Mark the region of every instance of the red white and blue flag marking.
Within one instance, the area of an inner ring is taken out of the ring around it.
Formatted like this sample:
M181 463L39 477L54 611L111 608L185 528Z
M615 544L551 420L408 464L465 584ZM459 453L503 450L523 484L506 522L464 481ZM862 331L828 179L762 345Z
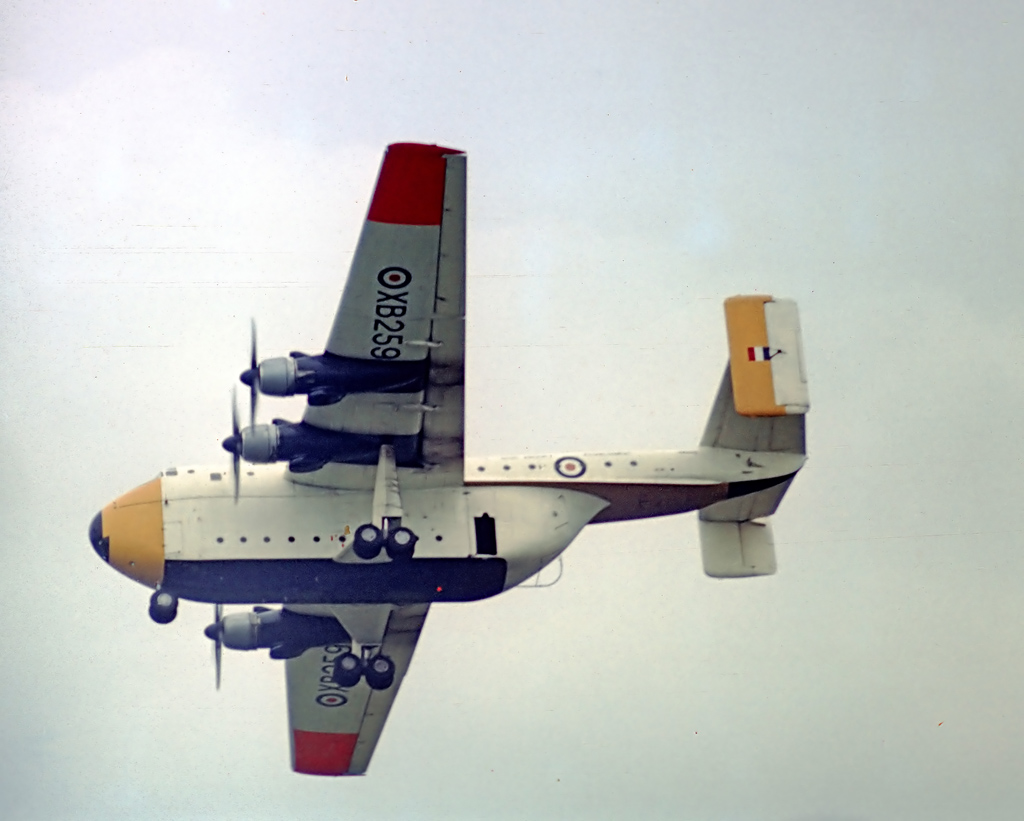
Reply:
M757 362L768 361L778 354L783 352L779 349L772 349L766 346L763 347L759 346L757 347L748 347L747 351L748 355L748 361Z

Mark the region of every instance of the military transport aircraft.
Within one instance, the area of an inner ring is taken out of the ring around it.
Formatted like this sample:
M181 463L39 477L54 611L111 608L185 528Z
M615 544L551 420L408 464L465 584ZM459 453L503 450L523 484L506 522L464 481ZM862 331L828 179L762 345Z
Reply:
M504 458L463 457L466 158L463 152L433 145L395 144L387 149L325 351L257 361L254 332L250 367L240 378L250 389L250 425L240 430L235 412L232 435L222 443L233 457L230 474L218 467L175 467L105 506L88 531L95 551L116 570L153 589L149 615L161 624L174 620L181 599L215 604L215 621L205 631L214 643L219 685L221 646L242 650L269 648L272 658L285 659L292 765L300 774L364 774L432 603L480 600L521 584L558 557L586 524L698 511L704 571L713 578L770 575L776 568L770 517L805 460L804 416L809 406L796 305L764 295L725 300L730 358L698 451L574 454ZM257 392L273 396L306 395L308 403L301 422L254 423ZM251 611L223 616L223 604L256 605Z

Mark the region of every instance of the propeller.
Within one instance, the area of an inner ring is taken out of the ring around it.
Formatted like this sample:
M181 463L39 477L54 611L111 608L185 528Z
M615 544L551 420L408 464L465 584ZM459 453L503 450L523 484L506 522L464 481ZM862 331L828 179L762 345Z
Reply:
M257 351L257 333L255 320L251 318L250 335L250 368L240 375L240 380L250 388L250 424L254 423L258 398L260 378Z
M238 502L240 487L240 460L243 450L243 444L238 417L237 398L237 388L233 386L232 395L232 435L222 442L223 448L232 454L232 473L234 488L234 502ZM249 408L250 412L249 423L250 427L255 426L255 416L257 407L259 390L259 372L257 350L257 334L255 320L251 318L250 325L250 368L241 375L241 381L249 387L250 395Z
M251 379L248 383L250 390L250 425L254 425L259 391L258 386L259 381L258 376L259 372L258 368L257 347L257 332L254 318L251 318L250 353L250 368L247 374L255 374L255 378Z
M217 602L214 606L214 623L208 626L204 632L207 637L214 641L213 650L213 654L215 669L215 675L216 689L220 690L222 659L223 637L223 628L222 624L223 612L223 605Z
M232 435L222 442L222 447L232 454L232 472L234 495L234 502L238 502L240 486L240 460L243 448L243 441L239 426L237 403L237 390L233 386L232 393Z

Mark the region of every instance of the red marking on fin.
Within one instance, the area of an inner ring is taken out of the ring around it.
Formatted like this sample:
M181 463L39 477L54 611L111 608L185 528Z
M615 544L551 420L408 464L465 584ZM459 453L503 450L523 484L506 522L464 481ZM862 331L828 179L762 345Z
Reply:
M439 146L408 143L396 143L387 147L369 210L368 219L377 222L407 225L441 225L446 165L444 155L463 153L458 150Z
M346 774L350 765L358 734L325 733L299 730L293 730L294 755L293 768L295 772L318 775L341 775Z

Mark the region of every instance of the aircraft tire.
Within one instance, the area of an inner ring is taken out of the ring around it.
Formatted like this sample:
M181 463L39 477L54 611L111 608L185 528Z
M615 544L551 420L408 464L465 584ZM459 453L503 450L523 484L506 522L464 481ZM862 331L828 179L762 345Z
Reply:
M362 663L359 657L351 652L347 652L338 657L335 661L332 676L333 681L341 687L351 687L357 684L362 674Z
M378 654L370 659L366 666L364 673L367 683L373 690L385 690L392 685L395 675L395 664L389 657L382 654Z
M357 528L353 536L353 549L357 556L364 560L370 560L377 557L384 543L384 538L380 529L371 524L364 524Z
M417 542L418 538L410 529L403 527L399 527L389 533L385 547L388 555L392 560L402 560L411 559Z
M153 621L159 624L167 624L173 621L176 617L178 609L178 598L168 592L158 590L151 596L149 608L149 614Z

